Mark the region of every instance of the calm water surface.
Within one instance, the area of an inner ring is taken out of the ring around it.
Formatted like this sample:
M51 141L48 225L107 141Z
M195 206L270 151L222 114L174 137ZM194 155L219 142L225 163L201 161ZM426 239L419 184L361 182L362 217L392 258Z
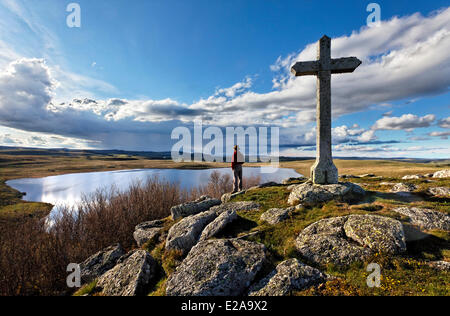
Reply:
M50 203L56 206L71 206L80 201L83 195L88 195L94 193L99 189L108 189L113 185L119 189L126 189L131 184L136 181L143 181L150 177L158 175L159 179L179 184L182 189L190 189L207 183L212 172L217 170L221 174L228 174L232 176L231 168L222 168L220 169L192 170L168 169L146 169L119 171L98 172L70 174L40 178L33 178L12 180L7 182L8 185L21 192L27 192L23 200ZM295 170L281 168L273 173L261 173L261 168L244 168L244 178L248 176L260 176L262 183L271 181L280 182L287 178L300 176Z

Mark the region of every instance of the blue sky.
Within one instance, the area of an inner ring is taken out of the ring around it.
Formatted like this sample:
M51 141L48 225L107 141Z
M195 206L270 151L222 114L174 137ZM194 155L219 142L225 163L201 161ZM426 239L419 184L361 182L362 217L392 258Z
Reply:
M333 118L334 153L338 156L449 158L450 114L449 84L450 80L450 11L447 1L380 1L382 24L378 27L366 27L368 1L282 1L278 0L176 1L123 1L115 0L77 1L81 8L81 28L69 28L66 24L66 7L71 1L52 0L30 1L0 0L0 145L46 147L139 149L144 150L169 150L173 142L170 138L171 131L178 126L191 126L194 119L202 119L205 124L219 127L257 125L279 126L284 155L314 156L315 78L292 78L288 71L294 61L315 59L315 43L324 34L332 37L332 57L358 56L364 64L352 74L339 75L333 78Z

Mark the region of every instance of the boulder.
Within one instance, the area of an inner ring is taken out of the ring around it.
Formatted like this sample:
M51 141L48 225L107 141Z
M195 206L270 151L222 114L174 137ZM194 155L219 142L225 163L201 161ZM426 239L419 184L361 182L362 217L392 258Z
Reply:
M433 187L435 188L430 188L428 189L428 193L434 196L446 197L450 197L450 187Z
M318 284L325 282L327 278L324 274L317 269L304 264L295 259L289 259L279 264L274 271L255 285L251 287L249 296L284 296L288 295L294 291L299 291Z
M449 178L450 176L450 169L445 169L447 170L442 170L434 173L433 176L433 178Z
M391 192L395 193L404 192L412 192L416 190L417 188L417 186L413 184L409 183L398 183L394 185L394 186L391 190Z
M248 211L256 209L260 209L261 205L257 203L249 201L243 201L241 202L232 202L224 203L220 205L212 207L210 210L216 212L218 216L219 215L227 211L237 211L235 212L242 211Z
M289 177L291 178L284 179L282 182L283 185L286 185L292 183L290 182L299 181L303 181L307 179L304 177Z
M219 233L229 224L234 221L238 218L236 211L232 210L230 211L226 211L219 215L216 219L206 226L201 235L200 240L201 241L208 239L208 238L216 236Z
M397 220L385 217L373 215L374 216L360 215L349 215L344 225L344 230L347 237L357 242L361 245L369 248L375 253L398 254L406 251L406 246L405 235L402 224Z
M221 200L222 203L226 203L233 199L234 198L238 196L242 195L246 193L246 191L239 191L241 192L231 193L226 193L222 195Z
M356 261L365 261L370 256L378 252L393 254L398 254L406 250L405 240L405 236L400 222L389 218L371 215L350 215L350 216L330 218L321 220L305 228L299 235L296 241L296 247L300 254L308 260L317 264L325 264L332 263L338 265L348 265Z
M404 175L406 176L402 177L402 180L405 180L420 179L425 177L422 175L416 174L418 175Z
M169 296L239 296L245 293L246 289L252 284L257 274L261 269L266 261L266 249L264 245L257 243L242 240L232 239L220 239L216 240L206 240L199 243L191 250L189 254L176 271L169 276L166 287L166 294Z
M279 223L285 220L289 217L290 213L295 210L295 207L291 207L286 209L282 209L276 208L270 209L261 215L260 219L272 225L274 225Z
M125 253L124 249L122 248L120 244L116 244L96 253L80 264L81 276L81 280L83 284L91 282L102 275L115 266L120 257L122 257Z
M408 217L411 224L416 225L426 230L430 230L434 229L450 231L450 216L444 213L437 211L432 210L413 207L401 207L399 208L393 209L393 211Z
M203 196L195 201L178 205L171 208L171 213L173 221L174 220L185 217L197 214L208 210L212 207L221 204L221 201L211 198L207 196Z
M102 290L102 294L108 296L135 296L148 294L149 287L150 283L156 275L157 269L156 261L151 257L149 253L144 250L137 250L129 253L121 258L115 267L99 278L96 286Z
M310 205L325 202L332 200L349 201L361 199L365 194L364 189L357 185L349 182L326 185L315 185L311 183L306 183L298 185L292 190L289 196L288 202L291 206L299 203Z
M217 214L214 210L210 210L205 212L195 215L184 218L179 222L174 225L170 228L166 242L165 248L168 250L181 250L184 255L188 253L193 246L197 243L204 228L210 223L217 217Z
M135 231L133 234L133 236L139 247L141 247L147 242L153 239L157 236L158 236L164 225L164 221L160 220L154 220L156 221L145 222L140 224L135 227Z

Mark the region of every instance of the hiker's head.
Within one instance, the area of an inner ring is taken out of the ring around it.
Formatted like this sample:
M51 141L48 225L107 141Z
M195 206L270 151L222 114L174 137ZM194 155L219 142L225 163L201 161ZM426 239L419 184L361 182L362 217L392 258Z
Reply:
M239 146L237 145L235 145L234 148L235 151L238 151L239 150Z

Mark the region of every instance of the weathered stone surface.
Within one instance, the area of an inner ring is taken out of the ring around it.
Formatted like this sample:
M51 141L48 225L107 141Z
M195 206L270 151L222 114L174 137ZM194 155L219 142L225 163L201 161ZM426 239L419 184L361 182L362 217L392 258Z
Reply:
M321 264L332 263L338 265L348 265L355 261L363 261L376 252L383 252L391 254L396 254L406 250L404 233L400 222L386 217L367 215L352 215L350 216L330 218L321 220L307 227L301 232L296 241L296 247L302 256L314 263Z
M303 181L307 179L304 177L292 177L290 178L284 179L282 182L282 184L286 185L289 184L294 181Z
M201 241L208 239L208 238L216 236L219 233L228 225L234 221L238 218L236 211L232 210L230 211L226 211L220 214L216 219L206 226L201 235L200 240Z
M172 207L171 210L172 220L176 220L180 218L189 216L197 214L206 211L212 207L221 204L221 201L211 198L207 196L203 196L195 201L182 204Z
M371 216L363 215L349 215L344 226L344 230L347 237L356 241L361 245L369 248L377 253L397 254L406 251L406 245L405 236L402 225L399 221L389 218L375 215Z
M288 201L289 204L293 205L298 203L302 203L311 205L332 200L337 200L348 201L360 199L365 195L365 191L359 186L352 183L347 182L343 183L326 185L315 185L311 183L300 184L291 191Z
M221 200L222 203L226 203L230 201L234 198L238 196L242 195L246 193L246 191L239 191L241 192L231 193L226 193L222 195Z
M433 175L434 178L446 178L450 177L450 169L445 169L447 170L442 170L435 173Z
M256 209L260 209L261 205L257 203L249 201L242 201L240 202L230 202L226 203L216 206L213 207L209 210L216 212L218 216L219 215L224 212L229 211L237 211L235 212L242 211L248 211Z
M115 267L100 277L97 283L97 287L102 289L102 294L109 296L135 296L148 294L148 287L153 278L155 277L157 268L155 260L151 257L149 253L144 250L137 250L129 253L121 258Z
M450 230L450 216L444 213L437 211L432 210L413 207L402 207L393 209L393 211L403 215L409 217L410 223L418 226L426 230L438 229L441 230Z
M416 190L417 188L417 186L413 184L409 183L398 183L394 185L394 186L391 190L391 192L397 193L400 192L412 192Z
M436 270L441 271L450 271L450 262L444 261L434 261L429 263L429 266Z
M233 239L204 240L192 248L192 249L187 257L167 281L166 294L170 296L237 296L242 295L254 280L256 275L260 270L266 261L266 250L264 245L248 241Z
M291 208L284 209L280 209L276 208L270 209L261 215L260 219L272 225L278 224L279 223L285 220L289 217L290 213L295 210L295 207L289 207Z
M435 188L430 188L428 189L428 193L434 196L449 197L450 195L450 187L433 187Z
M140 247L157 236L159 234L163 227L164 223L164 221L158 220L154 220L156 221L145 222L140 224L135 227L135 231L133 234L133 236L135 240L139 247Z
M424 178L424 176L422 175L416 174L418 175L407 175L401 178L404 180L406 180L419 179Z
M93 255L86 260L80 264L81 276L82 283L90 283L95 279L99 277L115 266L120 257L126 253L123 249L120 244L117 244L109 247Z
M169 231L165 246L167 250L181 250L184 254L188 253L193 246L197 243L204 228L210 223L217 217L217 213L213 210L211 210L195 215L184 218L173 226L171 228Z
M297 291L302 290L314 285L322 283L326 281L326 276L317 269L304 264L295 259L289 259L279 264L273 272L255 285L251 287L249 296L284 296L288 295L293 291Z

